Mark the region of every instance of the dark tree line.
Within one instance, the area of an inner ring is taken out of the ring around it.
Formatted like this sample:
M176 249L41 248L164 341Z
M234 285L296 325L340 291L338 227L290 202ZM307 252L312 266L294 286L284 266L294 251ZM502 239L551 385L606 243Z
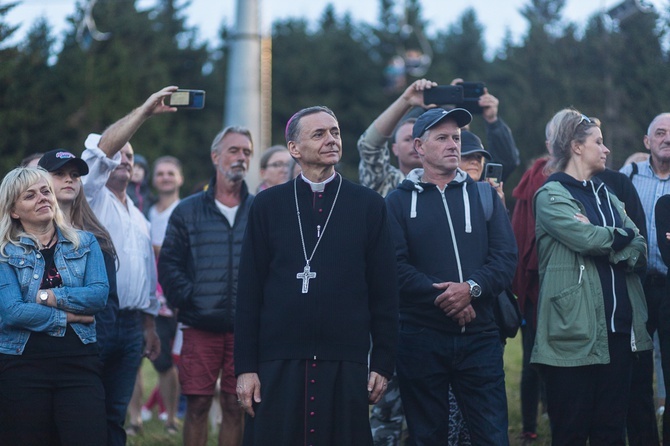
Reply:
M642 137L651 118L661 111L670 111L669 54L666 37L670 3L662 11L638 13L617 24L602 14L584 18L585 28L565 21L561 14L566 0L528 0L522 11L529 27L519 43L506 38L493 59L487 59L482 27L473 9L467 10L448 27L429 36L422 32L428 20L423 16L419 0L401 2L407 9L398 15L395 0L379 0L379 23L359 23L349 16L337 16L332 6L327 6L316 24L300 18L276 21L272 28L272 143L283 143L284 123L300 107L317 104L328 105L339 117L343 135L345 154L341 171L356 181L356 140L373 119L399 94L386 77L390 60L408 50L429 48L433 60L424 76L443 84L457 77L486 83L490 91L500 99L500 115L513 130L524 164L544 153L544 128L548 119L559 109L570 105L602 121L606 144L612 150L611 165L616 168L633 152L643 150ZM61 147L80 153L87 133L100 132L165 84L208 90L205 110L183 112L150 120L133 139L134 149L151 160L167 152L183 160L189 187L211 175L208 145L223 123L229 28L222 26L218 43L199 43L196 29L185 26L186 0L161 0L150 10L138 10L135 0L98 0L92 15L99 29L112 33L108 40L98 41L76 34L85 12L81 4L70 19L70 25L58 49L48 21L40 18L17 46L6 43L15 31L4 18L17 3L0 0L0 154L0 172L7 172L29 153ZM474 131L483 135L480 119L475 121ZM507 184L511 187L524 169L520 169ZM405 82L412 82L416 77L407 72Z

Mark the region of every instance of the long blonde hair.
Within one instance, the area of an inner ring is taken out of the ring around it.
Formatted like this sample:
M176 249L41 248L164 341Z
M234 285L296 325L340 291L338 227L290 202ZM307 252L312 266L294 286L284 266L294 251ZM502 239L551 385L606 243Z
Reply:
M19 240L23 236L30 238L39 246L37 238L32 234L27 233L19 220L11 217L11 213L19 196L32 185L44 178L52 194L54 190L50 174L42 168L26 167L17 167L11 171L4 177L0 186L0 255L7 257L5 249L8 244L20 246ZM54 223L64 237L78 247L80 240L77 231L66 223L63 215L54 196Z
M84 230L93 234L98 241L102 251L108 253L112 258L117 259L116 251L109 233L96 216L89 205L82 188L73 203L70 213L70 221L73 226Z

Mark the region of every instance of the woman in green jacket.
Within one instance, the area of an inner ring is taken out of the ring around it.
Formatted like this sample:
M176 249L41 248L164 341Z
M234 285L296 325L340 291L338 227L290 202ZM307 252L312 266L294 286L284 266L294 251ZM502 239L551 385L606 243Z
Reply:
M601 130L595 122L573 109L564 109L551 118L553 131L550 140L554 172L535 195L536 234L540 275L540 287L537 334L531 362L541 364L546 384L548 411L552 427L552 442L553 446L568 445L624 445L626 420L632 363L636 351L651 349L652 343L645 327L647 312L641 282L635 270L644 266L646 261L646 243L632 221L627 217L622 204L595 175L604 169L609 149L604 145Z

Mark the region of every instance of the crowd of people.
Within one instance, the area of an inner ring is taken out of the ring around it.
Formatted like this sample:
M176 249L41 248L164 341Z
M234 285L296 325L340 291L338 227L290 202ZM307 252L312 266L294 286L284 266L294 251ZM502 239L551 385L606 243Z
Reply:
M142 357L150 359L159 379L151 398L161 404L167 434L182 435L184 445L205 446L213 404L221 414L218 445L506 445L510 442L503 361L505 343L496 314L500 294L514 292L522 314L521 439L526 445L538 439L538 407L547 409L553 445L670 445L670 411L663 413L662 436L657 429L653 378L670 389L670 299L667 280L670 250L670 112L654 116L642 141L650 157L615 170L606 167L608 154L599 120L571 108L558 111L545 127L547 155L534 161L506 201L502 184L521 163L512 132L498 114L499 100L485 89L479 101L486 143L468 128L477 113L424 102L424 93L438 84L422 78L411 85L373 121L358 141L360 185L346 179L336 169L344 152L337 115L324 105L300 109L286 122L285 144L268 147L260 156L261 183L253 194L245 180L256 150L250 130L240 126L228 126L215 135L210 148L213 173L208 185L181 199L184 177L179 159L165 154L150 164L129 142L147 120L178 109L165 104L177 87L164 87L101 133L87 136L81 157L61 148L33 155L3 177L0 194L0 443L30 445L125 445L128 436L142 433ZM486 177L486 163L502 165L502 174ZM653 336L657 336L661 368L654 366ZM185 402L183 425L178 416L180 395Z

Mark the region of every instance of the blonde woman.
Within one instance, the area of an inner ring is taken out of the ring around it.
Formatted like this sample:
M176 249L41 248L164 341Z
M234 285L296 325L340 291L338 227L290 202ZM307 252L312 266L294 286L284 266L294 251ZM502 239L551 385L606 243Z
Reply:
M548 411L552 426L552 442L553 446L600 445L624 445L626 419L634 353L651 349L652 343L646 328L647 308L639 276L633 271L646 265L646 243L633 222L627 215L622 204L595 175L604 170L609 149L605 146L600 128L593 120L573 109L564 109L551 118L553 131L550 137L552 174L535 195L534 203L540 282L537 331L531 362L541 365L545 377Z
M109 288L102 254L97 241L92 234L74 229L66 223L58 206L49 174L44 169L19 167L8 173L0 186L0 422L0 444L43 445L78 444L106 444L105 404L96 339L94 315L105 307Z

